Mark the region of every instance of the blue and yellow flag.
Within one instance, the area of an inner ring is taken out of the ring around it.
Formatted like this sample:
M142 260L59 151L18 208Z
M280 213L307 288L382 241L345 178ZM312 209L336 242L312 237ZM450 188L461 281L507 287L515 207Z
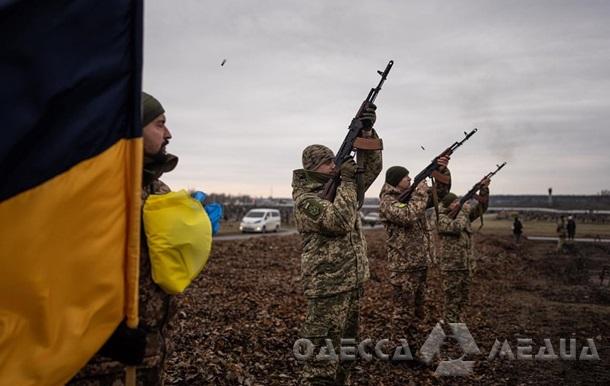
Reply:
M124 317L133 325L137 324L137 294L142 150L140 106L142 41L142 1L115 0L41 1L0 1L0 35L3 39L0 54L0 115L1 119L0 164L0 383L8 385L55 385L65 383L96 353Z

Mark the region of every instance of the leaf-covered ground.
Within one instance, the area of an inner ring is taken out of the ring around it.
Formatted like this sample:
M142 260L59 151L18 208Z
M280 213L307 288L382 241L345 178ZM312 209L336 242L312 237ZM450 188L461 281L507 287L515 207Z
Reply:
M580 244L569 247L567 253L559 254L554 251L554 244L529 242L516 247L508 238L485 235L477 237L477 266L472 287L472 297L466 323L482 354L465 357L476 362L473 374L467 377L434 377L435 367L421 368L394 365L380 360L358 361L351 378L351 385L494 384L503 385L537 384L610 384L610 289L608 275L601 286L599 275L604 265L610 265L610 251L607 245ZM179 312L175 319L173 336L177 349L170 358L167 374L169 385L296 385L300 365L293 357L292 349L305 315L305 304L300 285L300 240L298 236L282 236L216 242L213 254L204 272L179 300ZM384 233L381 229L367 232L372 279L367 283L361 311L361 336L376 340L389 337L389 316L392 308L385 256ZM532 350L535 355L546 337L550 339L555 352L559 355L559 338L576 338L578 354L588 338L593 338L600 361L530 360L487 359L495 340L507 341L516 356L519 338L533 338ZM433 266L429 278L427 318L423 328L429 332L440 318L439 271ZM444 348L440 355L445 359L447 354ZM455 352L455 347L448 347L448 352Z

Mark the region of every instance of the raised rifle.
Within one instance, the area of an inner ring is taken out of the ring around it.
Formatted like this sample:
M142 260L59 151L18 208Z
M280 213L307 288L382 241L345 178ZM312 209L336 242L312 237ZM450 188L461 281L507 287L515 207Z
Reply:
M496 170L485 175L480 181L473 185L473 187L460 199L459 204L455 209L451 211L451 217L455 218L461 209L464 204L468 201L474 198L479 190L481 189L483 181L490 179L505 166L507 162L504 162L500 165L495 165L497 166Z
M354 141L359 137L363 127L362 121L358 119L366 107L374 102L393 65L393 60L390 60L387 65L384 71L376 71L381 77L377 87L371 89L367 97L362 103L358 111L348 127L348 132L338 152L336 153L335 160L336 171L331 178L325 185L323 190L320 194L320 198L333 202L336 195L337 189L340 183L340 170L342 163L353 156L352 152L354 148ZM364 192L358 192L359 202L361 206Z
M438 166L437 161L442 157L449 156L458 148L464 143L473 135L479 130L475 128L468 133L464 132L465 137L461 141L457 141L445 150L432 160L428 166L415 176L409 188L402 193L398 198L398 201L402 203L407 203L410 199L417 186L425 179L432 176L433 172L437 170Z

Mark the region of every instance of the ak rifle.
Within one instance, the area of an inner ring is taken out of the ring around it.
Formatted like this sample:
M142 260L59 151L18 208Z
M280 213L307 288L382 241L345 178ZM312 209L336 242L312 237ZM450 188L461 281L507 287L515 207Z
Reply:
M460 199L458 207L456 207L452 214L457 215L465 203L470 200L474 198L479 190L481 189L483 181L490 179L505 166L507 162L503 162L503 163L497 166L496 170L485 175L480 181L473 185L473 187Z
M437 170L438 166L438 160L443 157L451 155L457 149L461 146L473 135L479 130L475 128L468 133L464 132L465 137L461 141L457 141L450 146L441 153L431 161L429 165L418 174L414 178L409 188L405 191L398 197L398 201L402 203L407 203L410 199L417 186L425 179L432 176L433 172Z
M348 127L348 132L340 148L335 157L335 172L329 181L325 185L323 190L320 194L320 198L333 202L336 195L337 189L340 183L340 171L342 163L352 157L352 152L354 148L354 141L360 136L363 126L360 116L366 107L374 102L382 87L393 65L394 61L390 59L384 71L376 71L381 77L377 87L371 89L367 97L362 103L358 111ZM359 192L359 201L364 192Z

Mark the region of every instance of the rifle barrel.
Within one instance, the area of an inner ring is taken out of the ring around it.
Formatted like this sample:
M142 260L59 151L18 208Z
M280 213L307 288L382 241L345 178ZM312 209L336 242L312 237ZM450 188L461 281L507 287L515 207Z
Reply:
M378 70L378 74L382 76L376 88L372 89L370 94L370 98L366 98L370 103L374 103L375 100L383 84L387 78L387 76L389 73L394 63L393 60L390 60L387 65L384 71L383 72L379 71Z

